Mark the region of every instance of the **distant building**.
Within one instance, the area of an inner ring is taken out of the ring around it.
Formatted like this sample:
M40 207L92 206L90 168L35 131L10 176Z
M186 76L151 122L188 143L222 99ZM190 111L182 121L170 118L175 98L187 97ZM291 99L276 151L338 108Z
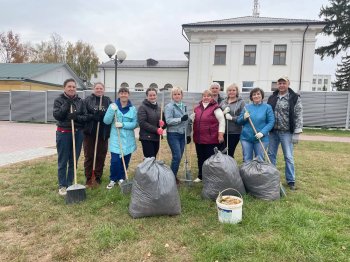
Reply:
M200 91L214 81L219 82L223 87L235 82L245 91L249 91L254 87L260 87L267 92L276 89L276 79L283 75L287 75L291 82L291 87L295 90L312 91L313 66L316 35L321 32L326 22L312 20L275 18L252 16L234 18L204 22L186 24L182 25L183 30L187 37L190 45L189 56L189 91Z
M59 63L54 64L38 63L0 63L0 91L23 90L62 90L63 81L69 78L72 78L76 80L78 89L84 89L84 85L80 78L77 76L67 64Z
M332 90L331 79L331 75L318 74L314 74L313 76L312 85L312 91L334 91Z
M187 83L188 65L188 61L160 60L148 59L146 60L126 60L122 63L118 64L117 79L117 87L119 88L123 86L127 87L131 90L138 91L144 91L149 87L163 88L164 86L171 87L178 86L186 90ZM109 61L98 66L98 77L94 80L104 82L107 91L114 91L115 81L115 68L114 61Z

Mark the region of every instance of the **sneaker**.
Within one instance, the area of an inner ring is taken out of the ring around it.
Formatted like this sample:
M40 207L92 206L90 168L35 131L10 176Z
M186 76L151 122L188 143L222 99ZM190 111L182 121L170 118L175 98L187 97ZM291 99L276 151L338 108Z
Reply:
M106 188L109 189L111 189L115 186L116 182L111 180L109 184L108 184Z
M121 185L124 181L125 180L121 179L118 181L118 185L121 186Z
M296 190L295 185L295 183L294 182L290 182L289 184L288 182L288 185L291 191L292 189L292 191Z
M202 182L202 179L198 178L196 178L193 182L197 183Z
M60 196L65 196L67 194L66 187L62 187L58 189L60 190L58 192Z
M176 179L176 184L179 185L180 185L180 181L177 177Z

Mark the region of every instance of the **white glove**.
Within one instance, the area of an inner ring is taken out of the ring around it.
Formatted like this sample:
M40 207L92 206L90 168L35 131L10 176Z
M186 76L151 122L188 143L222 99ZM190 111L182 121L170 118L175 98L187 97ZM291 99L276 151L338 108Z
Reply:
M261 139L264 135L260 132L259 132L255 135L256 139Z
M189 116L192 121L193 122L195 118L195 113L193 113Z
M114 103L113 102L110 106L112 110L116 111L118 108L116 104Z
M250 117L250 115L248 111L245 111L244 116L244 120L245 120Z
M298 133L294 133L292 137L292 143L294 144L298 144L299 139L299 135L301 134Z
M232 120L233 118L228 112L226 115L225 113L225 118L228 120Z
M224 116L225 115L230 112L230 107L226 107L223 111Z
M115 122L115 127L118 128L122 128L123 127L123 123L119 122Z

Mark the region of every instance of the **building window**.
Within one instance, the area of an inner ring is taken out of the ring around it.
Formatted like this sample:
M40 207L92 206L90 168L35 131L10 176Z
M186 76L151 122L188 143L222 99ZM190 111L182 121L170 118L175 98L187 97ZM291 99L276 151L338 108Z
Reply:
M158 85L156 83L152 83L149 87L158 89Z
M255 65L256 55L256 45L245 45L244 48L244 65Z
M315 84L316 84L316 79L314 78L312 83Z
M277 84L277 82L272 82L271 85L271 91L276 91L278 89Z
M226 63L226 45L216 45L215 47L215 51L214 64L217 65L225 65Z
M220 91L224 91L224 81L219 81L216 80L212 82L218 82L216 83L220 84Z
M143 85L141 83L137 83L135 86L135 91L142 92L144 91Z
M250 92L251 90L252 88L253 90L254 82L252 81L243 81L242 84L242 92Z
M169 89L173 88L173 86L171 84L167 83L164 87L164 88Z
M328 85L328 79L324 79L324 85Z
M129 87L128 83L124 82L119 86L122 87L128 88Z
M319 87L318 86L317 91L321 91L322 89L323 88Z
M286 63L286 57L287 45L275 45L274 47L273 64L276 65L285 65Z
M322 79L318 79L318 84L322 84Z
M312 87L312 91L316 91L316 87ZM316 81L315 80L315 82L316 82Z

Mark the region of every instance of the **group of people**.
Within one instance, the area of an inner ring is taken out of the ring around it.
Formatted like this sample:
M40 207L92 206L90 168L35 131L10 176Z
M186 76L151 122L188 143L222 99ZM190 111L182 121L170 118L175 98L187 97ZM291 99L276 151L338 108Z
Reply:
M110 181L106 189L112 189L115 185L123 182L125 178L124 168L128 168L132 153L137 149L134 129L140 127L139 137L144 157L156 157L159 151L160 144L165 128L167 132L167 141L172 152L171 169L175 175L176 183L181 183L177 176L181 159L184 152L185 145L191 143L192 136L197 155L198 175L194 182L202 182L202 167L206 159L214 154L214 148L227 149L229 155L233 157L239 141L241 142L244 162L251 161L254 156L262 160L266 159L264 153L268 148L268 157L275 166L279 144L281 144L286 164L285 176L290 189L295 190L295 174L293 154L293 144L297 143L302 129L302 107L300 97L289 87L290 83L288 77L280 77L277 82L278 89L268 98L267 104L263 102L265 92L259 88L252 89L250 93L251 104L246 104L239 95L239 87L234 84L227 87L226 92L227 96L224 100L220 95L220 85L214 81L208 89L203 92L201 101L189 111L183 100L183 90L178 87L171 88L171 102L164 107L157 102L157 89L151 87L146 90L146 97L137 110L132 104L129 98L129 90L123 87L118 90L118 98L113 102L104 94L105 88L102 83L96 83L93 88L93 93L83 100L77 95L75 79L67 79L64 83L64 93L55 99L53 115L57 122L56 140L58 156L58 172L59 194L65 196L67 187L73 184L73 172L72 121L75 129L76 159L80 156L82 144L84 144L84 169L87 187L92 185L93 173L97 183L101 185L101 179L108 147L111 153L110 174Z

